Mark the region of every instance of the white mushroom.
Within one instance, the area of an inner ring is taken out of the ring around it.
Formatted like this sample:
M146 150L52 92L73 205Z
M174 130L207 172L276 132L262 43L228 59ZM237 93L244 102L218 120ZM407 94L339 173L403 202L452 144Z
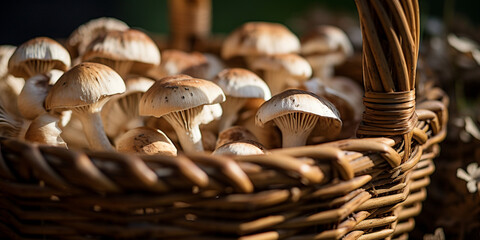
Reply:
M90 43L82 57L83 61L95 62L104 64L115 70L123 78L130 74L144 75L151 69L159 65L160 63L160 53L156 45L151 38L144 33L134 29L129 29L124 31L109 31L105 34L101 35Z
M91 149L96 150L114 150L105 134L100 114L102 108L111 96L125 92L125 85L123 79L113 70L105 65L94 63L82 63L72 68L63 75L52 88L46 99L45 104L47 110L64 109L71 109L76 115L82 123L84 132L89 142Z
M147 127L139 127L130 130L125 133L116 140L116 147L117 151L121 152L130 153L142 153L150 155L157 154L171 156L177 156L177 149L170 140L164 133L159 130L155 130Z
M260 144L256 142L249 140L245 140L243 141L229 142L217 148L212 154L215 155L256 155L265 154L264 147Z
M323 80L324 81L328 81L334 74L334 66L341 64L349 57L353 55L353 47L346 33L338 27L326 25L322 25L317 27L307 34L301 39L302 45L301 52L313 68L314 76Z
M231 69L225 69L218 74L213 81L221 87L226 96L226 100L223 104L222 102L223 114L219 124L219 131L222 131L233 125L233 123L237 120L239 111L246 103L250 99L254 99L258 98L264 100L268 100L271 96L270 91L266 83L254 73L245 69L237 68L233 68Z
M205 118L213 119L211 107L207 107L209 114L204 113L205 106L220 103L225 101L225 96L220 87L209 81L200 79L196 79L186 75L176 75L164 78L158 81L145 93L140 102L140 115L147 116L163 117L172 125L185 152L203 151L203 147L201 139L200 124L209 122Z
M277 94L288 88L289 86L298 87L303 82L310 78L312 74L312 69L308 62L302 57L296 54L278 54L268 56L258 57L250 63L252 64L252 69L263 70L264 74L264 78L273 95Z
M256 117L256 123L261 126L266 123L273 120L282 132L282 144L284 148L290 147L301 146L305 145L308 137L319 121L325 130L325 134L329 134L329 129L337 133L340 131L342 123L340 119L339 114L335 107L328 101L312 93L300 90L290 89L272 97L271 99L263 104L257 112Z

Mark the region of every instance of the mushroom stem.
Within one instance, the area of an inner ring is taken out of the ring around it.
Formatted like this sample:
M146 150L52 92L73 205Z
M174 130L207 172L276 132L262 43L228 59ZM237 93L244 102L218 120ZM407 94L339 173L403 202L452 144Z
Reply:
M202 137L199 126L199 122L195 118L200 115L203 109L203 106L204 105L180 111L170 113L163 116L172 126L177 134L179 141L185 153L192 152L199 152L203 151Z
M90 146L92 150L105 151L114 151L113 147L110 143L104 131L102 122L101 117L99 112L82 112L78 114L79 118L82 123L85 134Z
M266 70L264 73L264 79L268 86L269 86L272 96L277 94L281 92L285 89L286 83L286 74L282 71L278 71L280 70L274 71Z
M185 153L194 152L200 152L204 150L202 140L202 135L200 129L198 125L194 126L196 127L193 127L187 131L178 131L176 127L174 127L175 130L177 134L179 141L181 144L183 149Z
M282 147L284 148L301 146L305 145L308 137L314 128L317 122L319 117L317 115L299 112L294 112L279 117L274 120L275 124L279 127L282 133Z
M233 123L237 120L238 116L238 113L242 107L246 104L247 100L247 98L241 98L228 96L227 100L223 103L221 104L223 112L223 115L219 123L219 132L220 132L228 128L233 125Z
M44 103L45 99L48 94L50 88L48 84L49 79L46 75L40 74L26 80L25 84L17 99L17 103L18 109L21 115L25 118L29 120L33 120L40 115L46 112L44 107Z

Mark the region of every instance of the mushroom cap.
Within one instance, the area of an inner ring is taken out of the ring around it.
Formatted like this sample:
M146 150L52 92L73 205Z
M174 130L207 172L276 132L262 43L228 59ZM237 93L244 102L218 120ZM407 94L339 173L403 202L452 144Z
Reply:
M147 127L139 127L130 130L125 133L116 140L116 147L117 151L121 152L130 153L142 153L151 155L156 154L171 156L177 156L177 149L171 141L163 132L159 130L155 130Z
M125 94L140 92L144 93L145 92L155 83L155 81L149 78L141 76L134 75L130 75L125 78L125 82L126 90Z
M117 61L131 61L135 64L132 67L132 73L140 72L140 74L145 70L152 68L155 66L160 64L160 53L157 46L149 36L142 32L134 29L130 29L123 31L116 31L118 30L109 31L105 34L101 35L92 41L87 48L82 58L85 62L97 58L111 59Z
M211 53L204 53L202 54L206 57L208 64L208 69L206 79L212 79L221 71L226 68L226 66L224 62L217 56Z
M224 130L219 133L216 146L218 147L230 142L232 142L244 140L250 140L258 142L258 140L246 127L240 126L233 126Z
M27 62L31 61L52 62L52 69L56 69L60 70L65 71L69 68L71 63L70 56L67 50L60 44L54 40L47 37L38 37L28 41L24 43L18 47L10 58L8 64L9 73L17 77L27 78L31 77L25 69Z
M256 155L265 154L265 149L260 143L250 140L240 140L242 141L230 142L225 144L215 149L215 151L211 154L216 155Z
M352 112L352 118L358 121L361 119L364 108L363 101L363 94L364 94L363 90L357 83L350 79L345 77L335 76L329 83L329 89L332 89L327 91L327 93L333 94L340 97L344 99L350 109L347 110ZM343 110L339 109L340 113Z
M184 74L189 75L195 77L202 78L206 77L206 75L208 68L208 60L202 53L196 52L189 53L178 50L173 49L170 49L162 51L162 61L159 67L159 71L165 76L173 75L178 74Z
M224 59L231 58L237 56L250 56L267 55L300 52L300 41L288 28L283 25L277 23L259 22L250 22L244 24L232 32L225 40L222 46L221 54Z
M305 80L311 77L312 73L312 69L310 65L307 60L297 54L276 54L278 55L265 56L259 57L253 60L252 65L252 69L257 69L269 71L283 71L287 72L290 76L295 78L299 80Z
M326 118L334 120L341 127L341 122L338 110L337 110L333 104L323 98L316 95L310 92L296 89L290 89L273 96L270 100L265 102L258 110L256 116L256 124L262 126L266 123L276 118L290 113L301 112L317 115L321 118Z
M240 68L233 68L229 69L225 69L216 75L213 81L222 88L223 92L228 96L236 97L241 98L260 98L266 100L270 99L271 97L270 89L264 81L254 73L248 70Z
M46 99L45 104L47 110L58 108L63 108L67 109L77 107L92 105L94 109L101 109L105 101L100 101L115 95L124 93L126 88L123 79L112 69L102 64L85 62L77 65L68 71L64 73L51 89Z
M342 52L345 56L349 56L353 54L353 47L346 33L341 29L337 27L329 25L322 25L318 26L310 32L303 36L301 40L302 45L301 48L301 53L305 55L323 55L335 52Z
M126 23L114 18L103 17L88 21L88 22L81 25L75 30L70 35L66 42L66 46L70 53L72 58L75 58L84 54L85 51L90 42L99 36L104 34L109 31L113 30L126 31L129 27Z
M10 58L14 52L16 48L15 46L7 45L0 45L0 78L2 78L6 75L8 74L8 63Z
M187 75L173 75L175 76L166 77L156 81L148 91L142 97L139 107L140 115L160 117L169 113L188 109L204 105L209 105L224 102L225 100L225 95L219 86L210 81L201 79L193 78Z

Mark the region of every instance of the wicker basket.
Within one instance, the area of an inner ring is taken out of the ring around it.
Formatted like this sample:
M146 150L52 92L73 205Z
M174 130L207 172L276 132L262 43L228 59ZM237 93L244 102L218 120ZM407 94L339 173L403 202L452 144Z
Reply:
M272 150L270 154L259 156L222 157L205 154L181 155L177 157L128 155L102 152L81 152L46 146L40 146L11 139L0 139L0 237L11 239L108 239L115 238L148 239L382 239L394 236L404 240L414 225L413 217L421 211L421 203L425 198L425 188L429 183L429 176L434 170L433 160L439 153L438 143L445 137L448 99L439 89L433 96L423 96L424 102L415 104L415 70L418 48L418 2L410 0L402 1L357 0L364 37L363 73L366 94L364 120L358 132L361 138L336 141L313 146Z

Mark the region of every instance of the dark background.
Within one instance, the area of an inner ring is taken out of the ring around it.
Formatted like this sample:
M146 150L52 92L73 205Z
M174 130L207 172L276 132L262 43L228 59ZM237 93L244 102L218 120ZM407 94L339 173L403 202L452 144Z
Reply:
M124 21L132 27L140 28L153 33L168 34L167 0L84 0L80 1L60 0L16 0L14 1L2 1L0 8L0 44L18 45L33 37L46 36L58 39L67 37L79 25L91 19L105 16L117 18ZM333 11L346 12L356 16L356 10L354 0L249 0L235 1L213 0L213 20L212 33L227 33L245 21L257 20L281 22L287 24L289 19L301 15L315 6L327 7ZM446 9L447 15L454 17L460 14L466 16L474 22L480 22L480 16L478 12L480 8L480 1L470 0L420 0L422 11L422 17L433 15L443 18ZM453 12L457 12L454 16Z

